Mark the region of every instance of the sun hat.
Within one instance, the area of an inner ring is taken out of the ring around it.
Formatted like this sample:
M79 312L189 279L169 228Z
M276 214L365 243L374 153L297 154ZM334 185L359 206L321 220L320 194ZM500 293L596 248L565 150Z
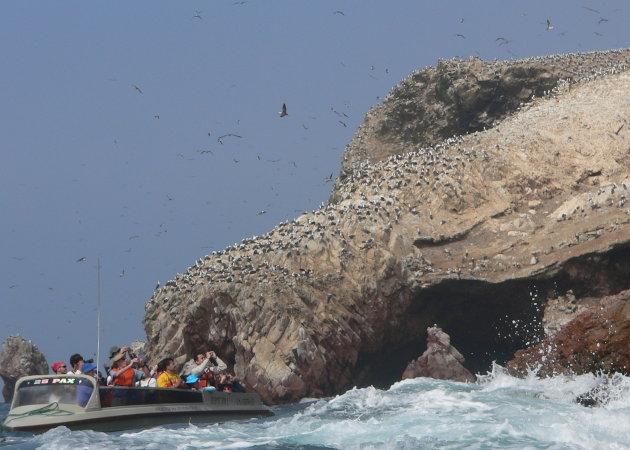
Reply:
M91 371L96 369L98 367L94 364L90 363L85 363L82 369L82 372L85 374Z
M112 360L111 358L112 363L116 362L124 357L124 355L123 353L119 353L114 356L113 355Z
M58 362L53 363L51 367L52 371L56 373L60 366L65 365L65 363L61 361L56 361Z
M199 379L196 375L192 374L186 378L186 383L189 384L195 383L200 380Z

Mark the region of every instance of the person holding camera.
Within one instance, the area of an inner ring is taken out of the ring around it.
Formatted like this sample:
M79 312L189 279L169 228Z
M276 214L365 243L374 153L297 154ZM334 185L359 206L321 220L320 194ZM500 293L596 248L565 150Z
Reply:
M146 363L142 360L136 357L130 360L124 357L124 353L117 353L112 359L113 368L109 371L112 378L112 384L118 386L134 386L137 381L139 381L149 375L149 372Z
M203 387L207 385L214 385L214 380L215 376L227 370L227 365L218 357L214 351L208 351L204 353L199 353L192 359L185 364L180 375L183 377L190 375L194 375L199 378Z

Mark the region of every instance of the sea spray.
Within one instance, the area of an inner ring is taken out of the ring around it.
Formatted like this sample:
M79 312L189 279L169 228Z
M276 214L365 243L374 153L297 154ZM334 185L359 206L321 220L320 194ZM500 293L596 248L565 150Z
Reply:
M157 448L329 448L358 449L475 448L616 449L630 448L630 378L614 374L614 384L606 374L538 378L532 373L522 379L510 376L501 366L494 366L490 373L479 377L478 383L461 383L422 378L400 381L386 390L372 388L353 389L339 396L274 407L274 417L203 425L184 424L116 433L102 433L90 431L71 431L62 427L37 436L20 433L3 434L3 448L129 448L134 449ZM575 402L577 396L605 384L611 384L605 406L587 408Z

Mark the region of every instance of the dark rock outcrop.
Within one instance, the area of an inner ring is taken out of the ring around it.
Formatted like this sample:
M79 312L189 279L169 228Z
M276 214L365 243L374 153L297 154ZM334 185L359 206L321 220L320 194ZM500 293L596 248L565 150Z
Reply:
M0 375L3 379L4 385L2 392L5 402L11 402L14 391L15 383L20 377L39 374L49 374L49 369L48 364L44 356L33 343L19 336L10 336L3 342L2 352L0 359Z
M559 330L555 335L530 348L516 352L515 358L508 362L508 370L516 374L523 374L528 370L534 370L543 376L565 373L578 374L600 372L630 375L630 290L626 290L618 294L602 298L600 303L585 310Z
M427 349L418 359L409 363L402 375L402 379L421 377L426 377L438 379L465 382L473 382L477 378L463 366L465 359L458 350L451 345L449 335L436 326L427 328Z
M372 125L362 127L350 148L331 204L203 258L158 289L146 305L144 323L151 360L174 354L181 362L199 350L213 349L229 364L237 376L269 402L294 401L304 396L333 395L356 385L388 386L399 378L406 365L426 343L426 328L437 322L448 331L472 371L486 371L494 360L503 365L518 351L544 339L546 330L557 329L566 315L545 315L546 305L556 304L557 311L565 311L564 301L574 301L575 313L599 297L630 289L630 213L626 202L630 194L630 123L630 74L627 70L630 50L503 62L497 76L509 76L521 66L581 66L572 80L559 79L561 71L527 69L533 77L555 80L553 87L541 93L523 80L523 93L533 89L537 98L512 110L525 97L501 100L507 107L477 105L482 111L467 116L476 129L492 110L493 128L457 137L443 135L461 130L437 121L435 131L422 124L407 134L400 131L424 123L427 106L411 108L407 115L389 117L387 108L372 111L373 120L389 122L387 133L377 133ZM386 102L426 103L429 98L403 87ZM421 83L446 83L422 87L422 93L443 89L461 82L444 76ZM429 147L419 147L419 132L446 140ZM502 95L522 91L513 86ZM500 86L513 82L497 80Z

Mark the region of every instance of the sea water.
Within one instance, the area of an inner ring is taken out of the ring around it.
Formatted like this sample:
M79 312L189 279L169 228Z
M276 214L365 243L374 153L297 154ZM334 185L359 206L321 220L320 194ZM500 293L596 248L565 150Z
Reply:
M40 435L12 432L0 435L0 447L59 449L73 448L132 449L253 448L257 449L300 448L385 449L467 449L490 448L537 449L630 449L630 378L617 376L614 383L607 383L606 405L586 408L575 402L576 397L609 380L604 375L559 376L541 379L531 375L523 379L510 377L498 365L488 375L479 377L478 383L462 383L420 378L398 382L386 390L371 388L354 389L333 398L305 400L296 404L273 407L274 416L262 419L254 419L204 425L183 424L113 433L86 431L71 431L62 426ZM9 405L3 404L0 416L6 415Z

